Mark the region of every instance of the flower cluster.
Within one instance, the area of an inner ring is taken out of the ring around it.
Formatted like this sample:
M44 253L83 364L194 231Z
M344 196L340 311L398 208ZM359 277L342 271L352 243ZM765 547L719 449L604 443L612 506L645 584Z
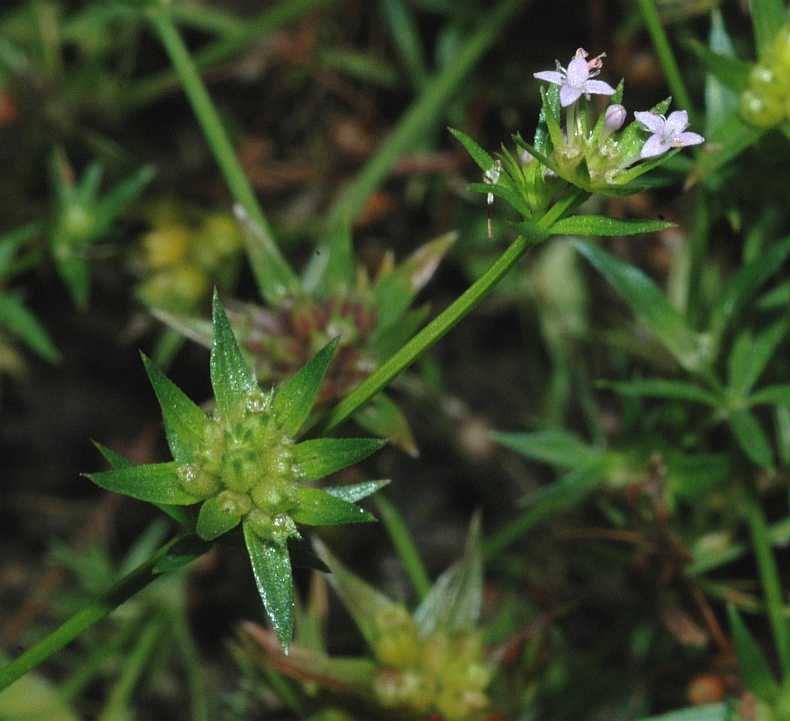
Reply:
M241 256L242 240L237 225L230 215L223 213L191 213L168 206L155 208L151 215L153 228L142 237L136 264L142 277L136 291L139 298L148 306L176 313L191 313L210 298L212 282L223 288L231 287L236 277Z
M333 340L292 377L269 393L262 392L240 349L216 292L213 311L213 340L210 367L216 407L210 417L179 390L154 364L144 357L145 367L162 409L167 438L174 462L134 466L110 451L102 450L114 469L87 476L100 487L158 505L174 514L173 506L201 505L196 519L175 514L205 541L212 541L241 524L260 594L282 645L287 646L293 629L293 592L287 541L299 535L296 524L333 525L371 521L373 517L354 503L379 489L384 482L376 481L324 490L306 485L362 460L381 447L381 440L369 438L320 438L296 442L296 437L307 422L337 343Z
M635 120L625 127L627 112L622 103L622 84L616 90L603 81L592 79L601 72L604 54L588 61L588 52L580 47L566 69L557 62L557 71L536 72L533 77L551 84L550 92L542 91L544 120L549 143L540 143L540 136L536 137L536 157L547 160L546 165L561 178L591 191L604 192L623 187L654 166L648 164L632 167L641 160L658 158L671 150L702 143L705 139L697 133L687 132L688 120L686 111L673 112L668 118L663 115L668 105L668 100L649 111L634 113ZM612 102L594 122L591 117L588 104L579 107L581 97L589 98L592 93L609 96ZM566 126L561 128L560 109L566 110Z
M748 86L741 96L740 101L741 114L748 123L761 128L767 128L775 126L790 118L790 43L790 25L785 25L776 35L773 41L757 64L752 69L749 75Z

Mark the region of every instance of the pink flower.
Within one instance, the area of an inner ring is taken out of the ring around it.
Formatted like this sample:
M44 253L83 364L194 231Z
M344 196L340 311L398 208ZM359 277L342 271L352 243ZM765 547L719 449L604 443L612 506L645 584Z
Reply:
M598 75L602 66L602 54L587 62L589 53L580 47L566 69L562 67L558 61L556 61L557 70L534 73L533 77L553 84L560 85L560 103L563 108L569 106L577 101L582 94L589 98L589 94L613 95L616 91L605 82L591 79Z
M674 111L668 117L650 112L634 112L635 118L643 127L652 133L643 146L640 153L641 159L660 156L672 148L679 148L704 143L704 137L694 132L684 132L689 124L687 111Z

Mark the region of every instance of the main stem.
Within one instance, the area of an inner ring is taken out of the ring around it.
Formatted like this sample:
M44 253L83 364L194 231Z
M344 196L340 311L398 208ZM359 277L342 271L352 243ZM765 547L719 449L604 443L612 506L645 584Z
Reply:
M245 234L248 254L261 292L267 300L274 301L298 287L297 278L276 245L271 227L261 208L251 185L237 157L216 109L191 56L178 30L166 9L158 9L148 15L170 57L172 63L210 147L233 196L260 230L259 237L249 237Z
M187 533L176 537L157 551L151 558L121 579L106 592L88 604L54 631L5 666L0 669L0 691L45 661L103 618L162 575L158 568L159 564L177 544L196 539L195 534Z
M418 333L396 353L333 408L323 426L324 431L330 430L346 419L444 336L458 323L480 304L502 278L516 263L530 247L546 239L550 234L550 227L587 196L583 191L575 190L555 204L541 219L534 224L532 234L518 236L488 270L448 307Z

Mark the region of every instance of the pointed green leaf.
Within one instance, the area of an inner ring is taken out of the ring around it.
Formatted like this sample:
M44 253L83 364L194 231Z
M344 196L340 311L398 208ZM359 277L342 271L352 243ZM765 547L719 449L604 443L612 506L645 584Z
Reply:
M601 459L604 454L603 450L582 442L575 434L559 430L548 430L528 433L491 432L493 439L504 446L528 458L546 463L559 468L571 468L583 466Z
M790 405L790 384L782 384L780 385L774 385L765 387L757 391L749 397L748 402L752 405L764 404L783 405Z
M341 499L350 503L354 503L372 495L390 483L390 479L384 479L380 480L372 480L359 483L341 486L332 486L323 488L324 492L337 498Z
M340 562L319 539L314 538L313 543L317 553L332 572L328 579L369 645L373 648L380 635L380 631L376 621L386 614L398 617L405 612L403 606L394 602L357 576Z
M20 299L10 294L0 293L0 326L21 339L29 347L48 362L56 362L60 360L61 356L46 330L37 319L24 305Z
M174 459L180 463L192 462L195 454L203 444L208 419L204 412L165 375L148 357L141 353L145 369L161 407L168 444Z
M300 442L293 447L293 460L300 470L300 479L306 482L317 480L363 460L382 447L386 442L380 439L362 438L323 438Z
M292 377L278 386L275 392L272 407L272 415L284 433L292 437L296 436L308 417L319 395L322 382L335 353L340 338L334 338Z
M461 143L482 172L484 173L491 169L495 163L494 158L469 136L461 131L450 127L449 132Z
M294 588L290 561L287 544L278 544L263 540L257 536L249 524L243 523L243 532L257 588L278 639L286 652L293 636L294 616Z
M650 379L646 378L620 382L601 382L601 386L612 390L622 395L632 397L647 397L682 400L701 403L715 407L721 404L719 399L712 393L690 382L667 379Z
M140 465L121 468L115 470L85 474L91 481L106 490L129 496L136 499L156 504L179 505L192 505L200 500L182 490L177 471L178 463L169 463Z
M782 27L786 21L787 13L785 0L751 0L750 4L755 41L758 56L762 57L767 51L774 36Z
M241 522L241 516L228 511L219 494L203 502L199 512L196 528L197 534L205 541L211 541L236 527Z
M783 309L790 305L790 281L785 281L761 296L757 302L757 307L763 310L774 310Z
M297 494L297 506L291 515L296 522L307 525L324 526L371 522L376 521L375 516L361 508L321 489L306 487L301 487Z
M777 698L779 691L779 686L762 651L733 606L729 604L728 609L729 623L735 645L736 653L744 686L760 699L770 703Z
M90 292L90 267L84 258L75 254L73 248L58 244L53 246L53 252L56 270L69 291L75 305L79 308L84 308L87 304Z
M210 360L210 376L217 406L223 416L233 415L240 411L250 394L258 389L254 374L244 358L215 288L213 303L213 342Z
M773 452L768 439L757 419L748 410L737 410L730 415L729 420L732 431L741 448L752 461L761 467L768 468L773 465Z
M0 279L4 279L10 271L13 260L18 250L23 244L39 235L42 230L42 223L30 223L4 233L0 237Z
M377 436L383 437L415 459L420 455L413 433L407 419L396 403L382 392L378 394L353 415L353 419L363 428Z
M355 279L355 263L353 247L351 223L349 218L329 230L329 238L326 249L326 264L316 291L320 294L348 291Z
M599 236L625 236L646 233L654 233L670 228L676 227L676 224L658 220L627 220L594 215L580 215L567 217L558 221L550 229L551 235Z
M728 389L732 395L742 398L748 395L771 359L788 330L788 320L782 319L755 338L748 330L741 333L737 338L728 359L729 383Z
M425 244L419 248L393 271L381 279L375 287L374 291L379 314L378 321L380 326L387 327L403 316L417 294L431 278L442 259L457 238L457 233L451 232Z
M750 64L738 58L712 50L697 40L689 39L685 45L695 54L704 67L705 71L711 75L720 83L732 92L739 93L746 89L748 83Z
M689 370L698 370L706 366L709 361L707 354L709 345L704 337L690 329L684 319L650 278L639 269L614 257L597 247L582 241L574 241L573 245L614 287L631 307L637 316L669 350L683 367Z
M156 507L186 529L192 529L194 526L194 522L188 511L180 506L156 503ZM105 446L93 440L94 445L113 469L129 468L135 466L132 462L120 454Z
M769 280L780 268L790 253L790 238L785 238L771 245L767 250L759 255L756 259L741 267L727 282L711 314L710 329L715 338L721 336L732 319L750 300L763 284Z
M482 556L480 541L480 518L477 514L471 523L463 558L441 574L415 612L414 618L422 636L427 636L438 628L457 630L473 628L478 622L481 610L483 577Z
M95 216L94 220L96 237L100 236L106 233L127 204L136 198L155 176L157 171L151 166L144 166L128 178L114 187L96 206L94 212Z

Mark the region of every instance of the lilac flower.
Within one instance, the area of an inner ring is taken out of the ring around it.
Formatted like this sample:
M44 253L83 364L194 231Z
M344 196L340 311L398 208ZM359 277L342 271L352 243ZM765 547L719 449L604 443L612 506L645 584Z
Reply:
M588 62L587 58L589 53L580 47L566 69L556 60L557 71L545 71L534 73L533 77L553 84L560 85L560 103L563 108L569 106L577 101L583 93L588 99L590 94L614 95L615 90L605 82L591 79L598 75L603 64L600 55Z
M704 137L694 132L684 132L689 124L687 111L675 111L667 117L651 112L634 112L635 118L643 127L652 133L643 146L640 153L641 159L660 156L672 148L679 148L704 143Z
M615 104L608 107L605 112L605 117L604 126L607 131L612 132L619 130L623 125L627 116L627 112L624 106L619 104Z

